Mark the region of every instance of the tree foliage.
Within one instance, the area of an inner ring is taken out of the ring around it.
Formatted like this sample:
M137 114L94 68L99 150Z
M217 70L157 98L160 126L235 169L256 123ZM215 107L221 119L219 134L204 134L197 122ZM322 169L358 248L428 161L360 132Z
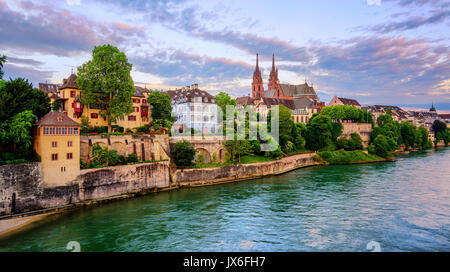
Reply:
M237 160L236 159L236 157L239 163L240 163L241 156L252 154L252 147L249 140L230 140L226 142L225 141L224 145L230 155L230 159L233 161Z
M192 165L195 155L196 151L192 145L187 141L183 140L176 143L175 142L174 148L171 153L171 157L172 157L175 164L179 167L187 167Z
M4 64L6 61L6 57L7 56L4 55L0 56L0 79L4 78L3 77L4 71L3 73L3 68Z
M111 45L103 45L94 48L92 54L92 60L88 61L78 68L78 72L77 83L82 93L81 97L83 104L101 109L99 113L102 117L107 118L108 124L108 132L111 132L111 123L133 111L132 106L132 97L135 91L134 84L130 74L132 66L128 61L124 53L120 51L115 47Z
M371 112L347 105L337 105L333 106L326 106L321 110L321 114L328 115L331 119L336 120L345 121L350 121L360 123L373 123L373 117Z
M226 106L229 105L236 106L236 99L231 98L228 94L224 92L219 92L215 97L217 104L220 108L222 111L223 120L226 120Z
M333 143L333 124L331 119L329 116L321 114L313 115L313 116L308 123L306 127L306 147L311 150L321 150L332 145Z
M0 123L4 122L17 114L27 110L30 110L39 119L50 111L50 100L47 94L37 88L33 88L31 83L22 78L17 78L17 79L6 82L4 87L0 89Z
M168 94L163 92L156 91L152 91L147 98L148 103L151 105L151 115L153 120L166 120L172 122L176 121L176 120L172 115L172 109L171 100Z
M0 128L0 142L5 146L12 146L13 151L22 153L25 155L32 153L32 128L35 121L36 117L31 111L27 110L17 114L13 117L5 122L1 123Z

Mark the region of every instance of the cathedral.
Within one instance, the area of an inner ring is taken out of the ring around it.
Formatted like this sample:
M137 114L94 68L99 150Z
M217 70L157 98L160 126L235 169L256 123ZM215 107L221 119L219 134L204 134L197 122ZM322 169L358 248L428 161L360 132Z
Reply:
M289 108L295 122L307 123L312 114L319 112L321 108L325 106L325 103L320 101L312 85L310 87L307 82L303 84L283 84L279 82L278 75L278 70L275 65L275 57L273 54L272 63L272 68L270 73L267 91L264 90L264 85L260 68L259 67L259 56L257 53L256 58L256 66L253 75L252 89L251 96L240 97L236 99L238 108L243 108L246 104L254 110L258 112L265 117L272 106L279 105L283 105Z
M267 91L264 91L263 78L262 80L261 72L259 66L259 56L257 53L256 65L255 70L253 74L252 91L252 98L257 99L257 98L268 97L272 98L292 100L298 98L308 98L314 100L316 103L319 100L315 91L312 85L310 86L306 83L306 80L304 84L293 85L295 84L280 84L278 77L278 70L275 66L275 59L274 54L272 60L272 68L269 77L268 87Z

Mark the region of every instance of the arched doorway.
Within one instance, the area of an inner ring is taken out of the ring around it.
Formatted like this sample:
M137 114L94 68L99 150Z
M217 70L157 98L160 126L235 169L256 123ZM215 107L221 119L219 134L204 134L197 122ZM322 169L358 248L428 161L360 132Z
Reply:
M212 162L211 157L211 155L206 149L202 148L198 148L196 149L197 151L195 156L195 160L197 159L199 154L202 154L204 158L204 163L210 163Z

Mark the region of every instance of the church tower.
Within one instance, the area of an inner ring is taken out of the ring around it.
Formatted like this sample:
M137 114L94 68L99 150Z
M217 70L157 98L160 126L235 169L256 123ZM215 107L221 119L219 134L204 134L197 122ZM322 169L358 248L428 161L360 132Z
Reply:
M263 82L260 69L259 70L258 55L257 53L256 66L253 76L252 89L252 98L259 98L263 97L264 88L263 86Z
M275 68L274 60L274 56L273 54L272 64L272 68L269 79L268 90L271 90L278 89L278 82L279 84L278 75L278 69Z

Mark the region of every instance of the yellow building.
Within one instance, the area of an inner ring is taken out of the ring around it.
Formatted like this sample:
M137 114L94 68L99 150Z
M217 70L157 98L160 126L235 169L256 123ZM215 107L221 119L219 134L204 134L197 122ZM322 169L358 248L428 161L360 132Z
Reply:
M80 172L80 125L76 122L68 117L65 113L52 111L47 114L38 121L33 131L34 149L41 157L41 161L44 185L46 187L51 187L67 185L72 181L76 179Z
M71 74L68 78L63 80L63 84L59 86L54 84L46 84L40 83L39 88L48 94L52 102L59 100L61 111L78 123L81 124L81 117L88 117L89 119L90 126L107 126L108 124L107 119L100 116L100 109L82 105L81 100L81 90L79 90L76 81L77 77L75 74ZM124 127L124 129L131 129L149 124L151 120L150 107L147 100L150 91L141 87L135 86L135 92L132 98L133 104L133 112L112 124L115 124Z

